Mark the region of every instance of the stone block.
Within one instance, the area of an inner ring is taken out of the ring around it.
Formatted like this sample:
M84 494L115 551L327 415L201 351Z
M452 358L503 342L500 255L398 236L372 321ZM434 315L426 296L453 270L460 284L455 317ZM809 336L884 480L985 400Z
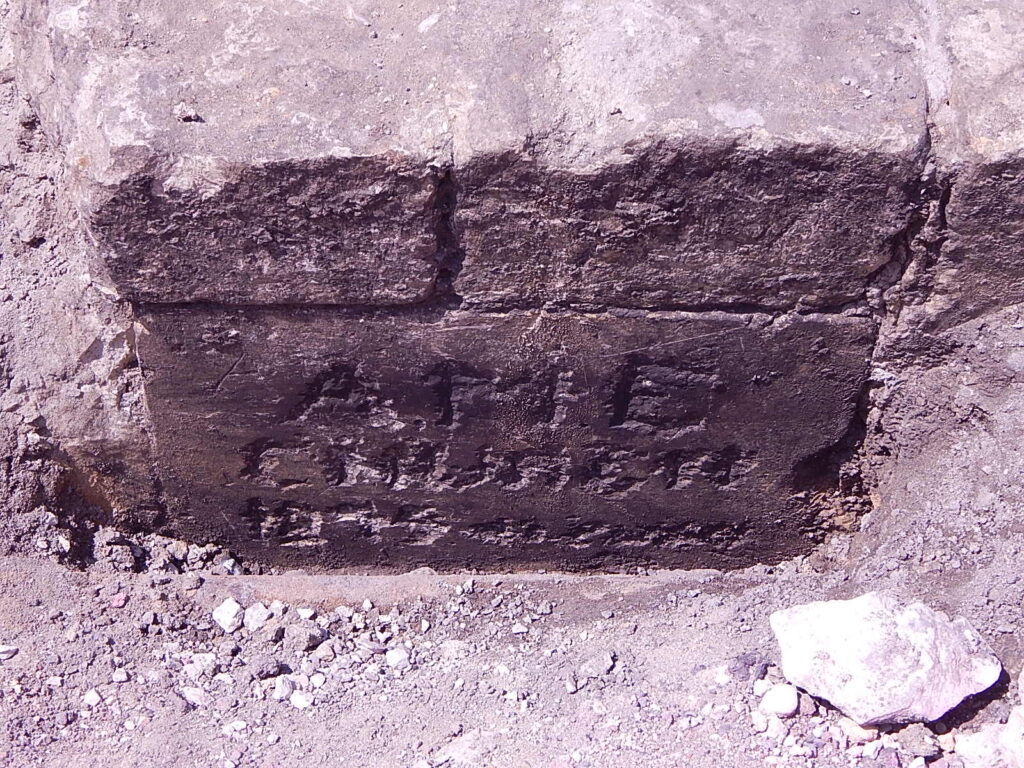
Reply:
M532 565L576 568L646 561L669 565L738 565L804 551L828 522L836 481L835 454L847 448L875 332L873 322L857 318L812 316L774 323L766 316L717 313L388 313L377 316L324 310L210 310L146 306L139 318L140 356L147 383L158 469L168 500L167 529L194 539L226 541L243 555L292 564L455 567Z
M931 247L907 322L937 332L1024 300L1024 276L1019 263L1024 244L1024 54L1019 42L1024 32L1024 7L1004 0L957 1L934 4L928 15L930 44L924 63L930 86L932 107L933 183L939 188L932 222Z
M858 3L858 12L825 3L806 3L798 14L783 0L758 4L726 0L699 7L667 0L554 4L540 0L517 4L350 3L220 0L137 4L23 1L20 26L24 82L49 131L62 144L85 222L98 244L97 264L124 297L150 302L287 303L390 305L421 303L452 289L469 305L493 309L554 303L670 309L832 307L859 299L880 269L892 261L908 222L926 147L924 87L913 55L918 19L906 4L874 0Z

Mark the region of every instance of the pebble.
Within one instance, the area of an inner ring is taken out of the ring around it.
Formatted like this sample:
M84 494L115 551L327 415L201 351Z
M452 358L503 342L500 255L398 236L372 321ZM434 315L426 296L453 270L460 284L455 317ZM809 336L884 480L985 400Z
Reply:
M272 616L271 610L262 602L258 602L251 605L245 609L243 617L243 625L249 632L255 632L265 626Z
M87 691L83 696L82 700L85 705L91 708L98 706L102 702L102 698L98 691L94 688Z
M839 719L838 724L841 730L851 743L858 744L862 744L874 741L878 739L879 733L876 728L861 726L846 716Z
M783 718L792 717L799 709L799 693L794 686L783 683L778 683L769 688L762 697L758 705L759 709L766 714L773 715Z
M282 701L290 698L296 689L294 681L286 675L280 675L275 680L274 687L271 695L274 700Z
M316 611L314 609L306 607L298 608L296 611L299 617L305 620L310 620L316 615Z
M231 633L235 632L243 626L243 620L244 612L241 605L234 598L229 597L222 602L218 607L213 610L212 617L217 624L226 632Z
M394 669L403 670L409 668L411 665L409 653L405 648L397 647L386 651L385 656L385 660L388 665Z
M933 733L922 724L912 724L901 731L895 736L903 752L915 757L930 758L938 756L942 751Z
M210 706L211 698L209 694L201 688L184 686L180 688L180 693L185 700L196 707L202 707L206 708Z
M314 649L327 639L327 633L321 628L315 625L289 624L284 631L284 642L286 649L302 652L306 652Z
M610 673L614 669L615 663L615 655L611 652L604 652L588 659L579 667L579 676L587 678L597 678Z
M529 631L527 627L521 623L516 623L512 625L511 630L510 630L512 634L517 635L525 634Z
M114 670L111 678L113 682L119 683L128 682L129 678L128 672L122 668L119 668Z
M10 659L17 655L19 651L18 647L10 645L0 645L0 661L5 661Z
M753 730L757 733L764 733L768 728L768 718L764 713L758 710L753 710L750 714L752 726Z
M290 696L289 701L292 706L298 709L305 709L310 707L313 703L312 695L301 691L296 691Z

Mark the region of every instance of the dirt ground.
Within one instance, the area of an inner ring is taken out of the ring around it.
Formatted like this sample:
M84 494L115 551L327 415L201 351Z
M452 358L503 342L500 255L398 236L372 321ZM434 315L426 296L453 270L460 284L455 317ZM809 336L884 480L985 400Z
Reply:
M861 535L835 537L813 557L740 571L645 572L634 575L437 575L424 568L403 576L247 575L223 553L150 537L133 545L125 538L100 535L92 566L76 572L44 558L8 557L0 561L0 644L18 647L16 655L0 663L0 764L7 766L405 766L545 767L566 766L910 766L922 753L914 731L894 732L866 745L849 742L836 712L805 697L801 714L785 721L756 715L758 679L778 679L777 650L767 619L775 609L823 597L849 597L877 587L968 618L990 642L1008 672L1002 683L929 728L935 734L966 732L1004 717L1018 698L1015 680L1021 663L1020 590L1010 536L997 536L977 547L969 534L928 538L929 529L908 517L881 548L871 541L872 520ZM210 615L230 595L246 608L260 601L275 613L263 628L226 633ZM932 750L931 765L957 765Z

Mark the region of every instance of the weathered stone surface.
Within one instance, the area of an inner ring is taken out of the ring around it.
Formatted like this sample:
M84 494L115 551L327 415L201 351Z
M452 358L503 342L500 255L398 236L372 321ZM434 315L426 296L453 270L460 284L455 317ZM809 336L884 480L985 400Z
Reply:
M963 734L956 737L956 754L963 762L965 768L1024 768L1024 707L1018 706L1012 709L1005 723L995 723L984 725L975 733Z
M147 383L157 461L169 503L168 527L188 536L228 541L243 554L333 565L532 563L571 567L648 560L677 565L697 563L737 564L799 551L809 545L836 487L836 455L846 448L874 334L870 320L814 315L774 323L766 316L713 313L447 313L379 314L291 310L199 311L193 308L145 307L139 319L140 355Z
M19 0L17 78L64 163L60 189L74 205L64 226L88 246L93 282L138 317L122 368L145 373L145 392L109 390L147 415L134 440L93 441L95 429L74 429L85 449L68 453L106 520L228 542L243 554L324 565L481 564L741 564L804 551L830 517L863 504L856 479L839 481L839 465L854 450L863 420L858 412L884 290L898 279L917 220L928 142L925 82L919 71L923 23L907 3L864 0L856 10L813 2L794 14L790 3L719 0L704 6L657 0L617 3L323 2Z
M979 634L962 618L951 619L918 602L905 606L891 596L872 592L851 600L819 601L775 612L769 619L781 649L783 672L790 682L828 701L861 725L936 721L968 696L993 686L1000 676L1003 668Z
M523 3L477 8L475 3L333 4L223 0L201 4L25 2L22 30L26 82L50 130L66 147L67 165L79 184L81 206L112 282L126 298L164 302L395 304L421 302L450 284L467 303L483 306L533 306L550 302L665 308L731 305L780 309L830 306L860 298L876 273L892 260L908 220L924 151L924 90L912 56L916 19L907 5L876 0L858 4L860 12L814 3L795 16L782 0L758 6L727 0L703 8L659 0L621 4Z
M914 306L905 323L933 332L1024 300L1024 274L1019 267L1024 241L1024 69L1024 49L1018 44L1024 32L1024 6L1004 0L950 0L929 4L926 33L928 40L921 60L930 90L933 159L928 176L935 186L935 205L926 239L929 248L917 270L909 301Z

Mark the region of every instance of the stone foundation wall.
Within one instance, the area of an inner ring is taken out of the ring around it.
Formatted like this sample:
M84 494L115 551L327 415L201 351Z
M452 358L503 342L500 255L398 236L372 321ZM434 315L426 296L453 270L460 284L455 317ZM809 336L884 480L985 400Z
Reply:
M901 466L900 405L928 371L960 364L950 330L1019 302L1024 108L1011 85L1020 80L1024 15L1007 2L860 3L856 10L820 2L610 3L293 3L18 0L7 9L12 98L23 98L51 163L48 245L69 266L50 282L61 296L83 285L87 303L54 298L12 331L7 356L26 382L5 412L40 418L77 512L129 527L224 543L245 556L275 563L330 567L518 567L736 566L801 554L872 506L883 514ZM93 399L52 388L55 365L74 383L91 370ZM54 333L72 342L56 357L33 354ZM16 288L31 279L23 257L9 277ZM64 331L67 323L101 325L103 334Z

